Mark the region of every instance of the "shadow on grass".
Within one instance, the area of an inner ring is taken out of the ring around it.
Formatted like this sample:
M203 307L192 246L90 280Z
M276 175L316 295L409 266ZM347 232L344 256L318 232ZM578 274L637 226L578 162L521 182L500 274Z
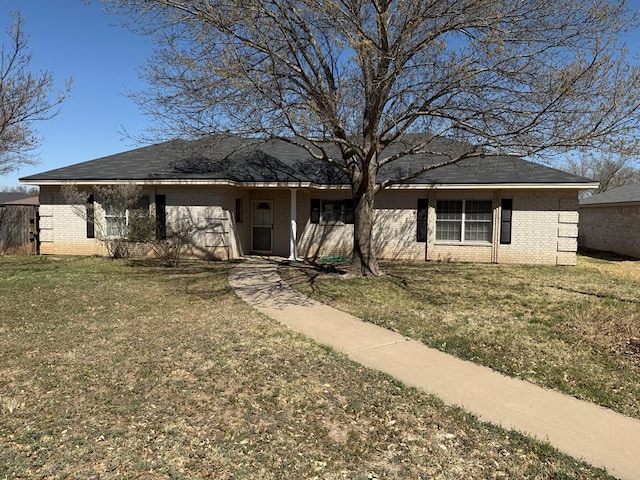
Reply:
M349 272L350 260L343 260L326 262L321 261L291 261L287 260L280 263L281 266L293 269L299 273L293 276L286 275L286 282L291 287L297 290L304 291L306 286L313 293L318 292L317 283L320 278L328 276L334 276L340 278L348 278Z
M168 265L164 260L155 258L131 258L126 261L127 265L133 268L155 269L163 272L167 274L192 274L208 272L215 270L227 270L234 265L242 262L242 260L213 260L195 259L183 260L176 266Z
M615 295L604 293L571 288L563 286L555 285L550 285L550 288L554 288L558 290L563 291L574 293L582 295L594 297L600 299L605 299L612 300L625 303L640 304L640 300L636 299L623 297Z
M238 261L184 260L177 266L167 266L166 262L161 259L146 258L129 259L126 264L133 269L140 269L145 275L151 272L163 276L168 289L175 289L180 288L185 294L192 295L204 300L213 300L232 293L227 280L229 271Z
M596 250L580 247L578 253L582 255L593 259L614 262L640 261L640 258L619 254L615 252L609 251L604 251Z

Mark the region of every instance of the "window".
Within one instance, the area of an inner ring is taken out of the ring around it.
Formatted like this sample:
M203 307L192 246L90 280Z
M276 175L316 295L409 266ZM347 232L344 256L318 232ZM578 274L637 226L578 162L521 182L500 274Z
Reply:
M149 195L143 195L133 207L128 209L124 209L117 205L106 203L104 207L106 230L107 237L122 237L128 234L129 219L134 215L141 217L148 217L149 213Z
M462 241L461 233L462 231L462 223L463 201L437 201L436 212L436 241Z
M106 237L118 237L123 236L126 232L126 227L128 223L128 216L126 211L122 211L112 204L105 204L104 207L106 231Z
M465 201L464 224L464 241L485 242L491 242L492 226L492 201Z
M491 242L492 228L492 202L484 200L443 200L437 201L436 212L436 241L465 242Z
M311 199L311 211L310 215L311 223L333 223L354 224L354 204L352 199L336 200L329 200Z

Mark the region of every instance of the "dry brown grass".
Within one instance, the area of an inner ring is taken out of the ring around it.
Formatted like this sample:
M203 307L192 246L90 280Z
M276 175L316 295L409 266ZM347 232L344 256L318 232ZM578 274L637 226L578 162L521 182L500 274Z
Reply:
M594 256L583 256L579 258L579 265L594 268L606 274L616 278L638 282L640 282L640 260L636 260L621 258L601 258Z
M468 479L472 478L561 479L609 478L602 472L565 457L546 446L477 421L463 411L443 406L438 400L350 362L342 356L293 334L246 306L228 289L227 276L229 265L198 263L175 269L98 259L45 257L24 259L0 258L0 466L0 478L21 479L255 479L376 479Z
M289 283L312 296L362 318L420 340L433 347L493 368L506 374L519 377L614 409L625 414L640 418L640 326L640 262L621 262L581 257L578 267L557 267L482 265L457 263L385 264L385 277L372 280L352 278L314 268L282 267L281 274Z

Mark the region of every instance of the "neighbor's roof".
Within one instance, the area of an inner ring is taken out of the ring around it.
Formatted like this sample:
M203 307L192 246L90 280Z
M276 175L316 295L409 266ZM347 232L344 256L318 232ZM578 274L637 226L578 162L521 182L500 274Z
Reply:
M38 204L38 197L28 193L18 192L0 192L0 205L13 205ZM35 199L35 202L32 200Z
M40 185L70 183L86 184L93 183L111 183L115 181L130 181L138 183L229 183L243 185L284 186L346 186L350 183L341 172L313 158L306 149L282 140L265 140L234 137L212 138L193 141L176 140L149 146L22 178L20 182ZM438 167L410 181L408 186L429 185L523 185L570 186L574 188L593 188L598 185L591 180L516 157L504 156L487 156L483 158L467 159L455 164ZM400 176L424 166L436 165L447 159L446 155L432 154L409 155L382 168L378 176L379 181ZM429 147L434 151L453 154L464 145L452 140L439 138ZM392 155L407 145L397 144L389 147L383 154ZM335 145L328 145L327 149L334 158L340 158L340 153Z
M580 202L580 206L594 206L628 204L640 204L640 183L634 183L600 193L581 200Z

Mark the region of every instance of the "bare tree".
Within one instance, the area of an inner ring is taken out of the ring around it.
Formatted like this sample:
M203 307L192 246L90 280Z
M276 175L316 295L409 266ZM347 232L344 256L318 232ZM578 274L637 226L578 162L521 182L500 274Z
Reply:
M141 197L142 189L139 185L131 183L123 183L114 185L97 185L88 190L79 189L76 185L62 185L62 192L65 202L72 206L74 213L82 219L91 223L94 229L95 238L102 242L111 258L127 258L130 252L129 231L130 218L134 218L137 214L139 201ZM96 205L100 207L96 212Z
M191 243L194 236L200 230L193 221L186 219L181 219L175 222L174 225L164 225L164 231L159 231L157 219L149 216L135 216L130 220L127 238L131 242L137 243L146 246L158 258L163 260L166 266L171 267L175 267L179 266L185 247Z
M640 182L640 172L638 158L637 154L625 152L617 152L612 151L604 153L588 152L568 158L566 165L566 169L572 173L599 181L599 186L595 193L599 193L631 183Z
M0 47L0 176L22 165L36 163L29 154L40 142L32 123L53 118L58 112L57 108L64 100L70 89L71 81L67 82L65 90L56 94L54 92L54 77L48 70L34 73L30 70L31 58L27 45L28 37L23 28L24 22L19 13L14 13L12 25L7 30L10 41Z
M353 271L363 275L378 275L379 269L372 246L373 207L376 194L384 188L411 180L436 166L422 166L410 171L397 168L398 176L379 182L379 172L407 155L422 153L441 155L444 164L497 154L533 155L585 147L605 148L612 143L634 149L639 120L640 74L628 61L618 35L636 21L624 1L592 0L567 0L559 3L540 0L189 0L103 0L115 12L129 14L132 27L155 37L158 48L143 71L152 86L137 98L140 105L157 120L160 132L196 136L224 132L281 139L304 147L315 158L339 170L349 178L355 207ZM438 136L461 140L459 151L438 151ZM325 141L339 146L341 157L330 156ZM401 153L388 154L389 144L403 145Z
M39 187L29 187L24 185L12 186L14 187L6 186L0 187L0 192L12 192L23 193L35 196L39 195Z
M62 185L62 193L66 203L70 205L75 214L92 225L95 238L103 244L110 258L124 258L141 251L135 247L143 246L165 262L167 266L178 266L185 247L190 244L194 235L201 230L191 218L177 219L173 225L164 225L160 228L156 217L149 215L148 206L142 205L142 187L133 183L122 183L113 185L96 185L88 189L81 189L74 185ZM143 247L142 253L147 253Z

